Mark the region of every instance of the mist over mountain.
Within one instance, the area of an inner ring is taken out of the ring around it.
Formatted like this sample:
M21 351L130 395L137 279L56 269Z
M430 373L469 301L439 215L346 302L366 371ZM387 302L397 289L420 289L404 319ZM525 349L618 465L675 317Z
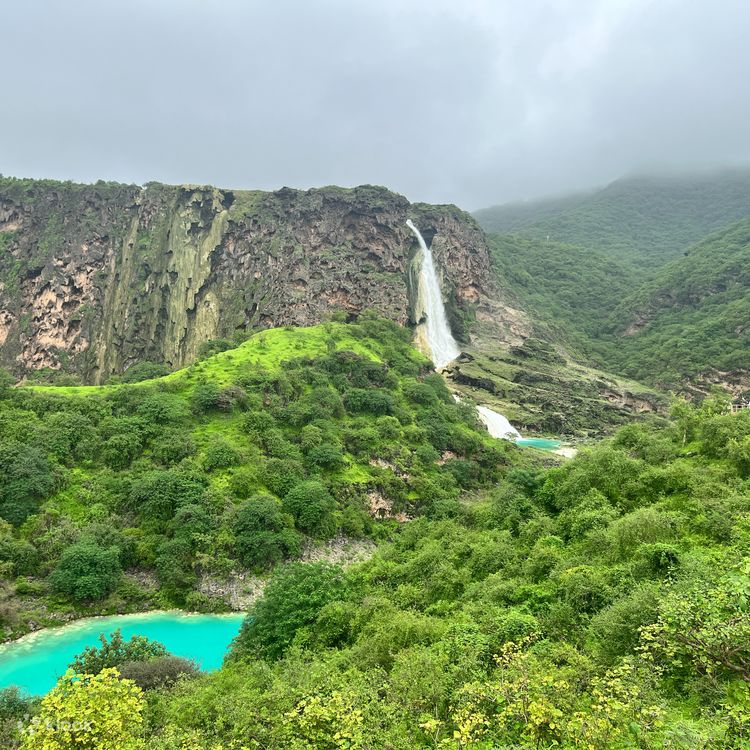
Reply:
M6 2L0 25L3 112L0 125L0 375L0 749L19 750L749 750L750 736L750 103L750 5L740 0L529 0L380 0L291 2L170 0Z

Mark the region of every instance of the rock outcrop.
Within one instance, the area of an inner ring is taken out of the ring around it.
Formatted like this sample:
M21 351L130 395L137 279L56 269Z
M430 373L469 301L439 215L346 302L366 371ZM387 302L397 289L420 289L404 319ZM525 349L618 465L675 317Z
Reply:
M178 367L196 358L201 343L254 328L315 323L338 311L352 317L369 308L404 324L411 321L412 302L408 271L418 247L404 221L412 217L432 247L440 271L450 320L458 338L467 337L467 320L493 318L487 311L498 309L497 294L491 287L488 250L484 235L472 218L455 207L414 204L384 188L369 186L347 189L332 187L303 191L285 188L275 192L221 190L210 187L150 185L143 187L104 183L81 185L43 181L0 179L0 364L19 374L44 368L76 372L85 382L100 382L139 361L150 360ZM523 338L526 323L514 320L512 325L498 325L498 339L512 329L508 344Z

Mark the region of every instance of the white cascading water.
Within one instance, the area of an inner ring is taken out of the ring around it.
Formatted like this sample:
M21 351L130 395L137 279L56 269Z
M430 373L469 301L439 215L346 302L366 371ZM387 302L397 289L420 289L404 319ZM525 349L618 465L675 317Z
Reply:
M518 430L512 426L508 419L503 415L485 406L476 406L479 417L486 427L491 437L515 441L523 437Z
M425 324L426 341L430 351L432 360L436 369L441 369L459 356L461 352L452 334L448 324L439 283L431 251L427 246L420 232L411 220L407 220L406 224L415 235L422 251L422 259L420 269L418 289L418 300L421 312L426 319Z

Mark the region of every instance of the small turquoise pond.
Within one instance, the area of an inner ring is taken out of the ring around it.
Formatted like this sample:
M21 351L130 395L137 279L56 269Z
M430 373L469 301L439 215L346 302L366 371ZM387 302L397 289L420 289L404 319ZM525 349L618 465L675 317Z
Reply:
M520 438L515 441L517 445L521 446L537 448L538 449L552 451L556 450L561 446L561 442L556 440L544 438Z
M0 645L0 689L14 684L32 695L43 695L51 689L75 656L88 646L99 645L99 635L103 633L109 637L119 627L125 640L136 634L160 642L174 655L194 659L203 670L212 670L220 667L230 643L238 632L245 615L241 613L218 615L192 614L175 611L164 611L83 619L61 627L40 630L11 643Z

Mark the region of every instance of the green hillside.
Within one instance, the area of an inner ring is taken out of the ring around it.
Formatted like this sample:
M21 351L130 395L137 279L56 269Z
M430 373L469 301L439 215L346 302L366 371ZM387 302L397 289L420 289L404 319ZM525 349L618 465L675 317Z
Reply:
M537 335L564 348L582 363L662 388L679 388L707 371L723 371L736 381L736 373L750 368L746 323L748 312L748 233L750 226L750 172L739 171L702 178L621 180L591 196L579 196L554 214L552 202L541 205L537 214L529 205L523 213L509 209L484 214L483 224L517 233L490 235L494 271L500 283L519 299L519 305L531 313ZM550 222L557 222L558 233L552 231Z
M592 340L598 336L608 316L627 295L632 292L635 275L631 267L598 251L569 245L518 236L497 234L489 236L493 269L500 284L511 289L518 298L520 306L531 314L537 333L550 340L560 342L582 359L592 354Z
M82 387L11 387L5 379L0 390L0 562L2 597L0 633L4 638L27 630L31 623L51 624L73 616L177 605L207 611L227 609L227 600L199 592L201 580L228 580L245 570L261 574L278 561L297 557L307 542L342 535L352 539L382 536L398 517L456 515L460 493L494 484L523 453L481 431L472 408L456 404L428 361L411 346L411 332L390 322L365 316L357 325L330 323L303 329L276 329L257 334L244 344L162 378L131 384Z
M592 197L595 191L591 191L514 203L509 203L477 210L473 214L484 230L489 233L511 234L521 231L527 227L543 220L557 216L567 211L572 210Z
M737 170L719 173L666 177L635 177L618 180L604 188L590 194L524 205L497 206L476 212L475 216L486 232L519 234L527 237L591 248L641 271L655 269L676 258L690 245L750 214L750 170Z
M750 368L750 220L746 219L696 245L621 303L612 315L608 324L609 335L605 337L607 359L617 370L653 383L674 384L708 369L731 372Z
M58 748L56 730L61 717L86 715L88 736L101 736L119 750L218 750L252 748L318 750L517 748L584 750L745 749L750 715L749 523L750 416L725 414L722 402L713 400L698 410L685 403L675 406L673 424L632 425L558 469L510 469L495 487L464 495L462 503L395 528L372 559L345 570L322 562L281 566L250 613L222 669L202 676L184 667L181 680L156 688L143 677L169 676L169 660L141 647L135 682L118 678L118 654L108 654L110 668L93 677L64 676L42 705L7 692L0 709L10 720L29 712L39 717L33 742L24 737L22 749ZM0 728L11 748L18 724L8 720ZM400 437L382 441L381 448L398 449ZM96 671L94 653L84 660Z

